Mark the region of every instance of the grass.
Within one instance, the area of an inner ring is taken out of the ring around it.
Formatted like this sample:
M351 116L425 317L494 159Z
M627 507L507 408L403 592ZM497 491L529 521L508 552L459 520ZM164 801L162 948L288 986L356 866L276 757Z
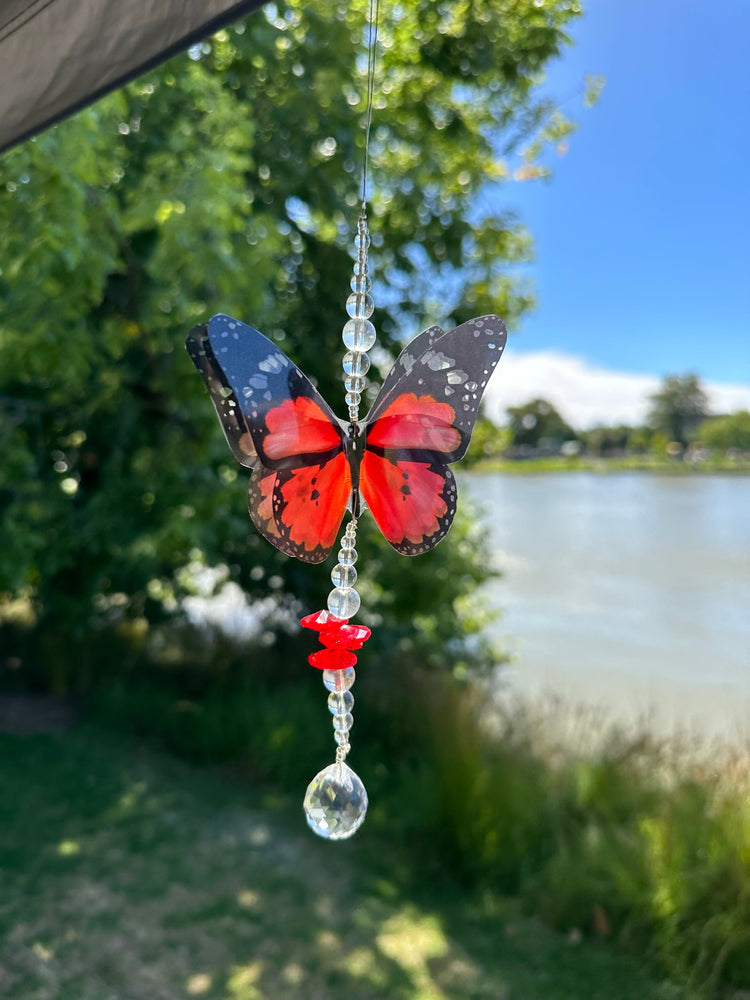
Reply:
M306 830L299 808L300 786L286 799L252 787L236 772L187 764L127 736L83 725L64 733L0 737L0 994L22 1000L297 1000L676 1000L690 995L650 979L639 960L617 953L609 944L555 932L525 914L518 901L467 892L447 863L429 879L399 877L399 867L409 864L409 853L393 856L383 822L368 823L353 841L335 845L317 840Z

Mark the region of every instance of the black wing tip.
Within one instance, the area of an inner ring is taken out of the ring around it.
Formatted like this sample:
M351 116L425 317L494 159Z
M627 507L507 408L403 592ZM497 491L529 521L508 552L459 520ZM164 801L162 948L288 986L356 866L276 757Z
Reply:
M204 323L195 326L191 329L186 338L186 347L189 353L193 353L198 350L202 350L206 341L208 333L208 325Z

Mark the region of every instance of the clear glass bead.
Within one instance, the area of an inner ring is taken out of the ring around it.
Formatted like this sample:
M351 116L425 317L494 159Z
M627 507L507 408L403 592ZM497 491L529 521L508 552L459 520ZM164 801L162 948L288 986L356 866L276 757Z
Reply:
M316 834L326 839L335 840L346 839L356 832L364 820L368 805L367 793L361 780L351 768L343 762L336 762L321 770L309 784L304 799L304 808L308 824Z
M364 352L370 349L374 344L376 340L376 333L374 325L368 319L359 318L348 320L344 326L342 332L342 338L344 343L348 350L360 352Z
M338 714L344 715L351 712L354 702L354 697L350 690L332 691L328 697L328 706L331 713L335 715Z
M340 692L349 690L353 686L356 676L353 666L340 670L323 670L323 682L325 687L332 692Z
M346 588L352 587L356 584L357 578L357 572L353 565L339 564L332 569L331 576L332 583L337 587Z
M355 274L350 280L350 286L352 291L362 293L370 292L371 284L371 280L366 273L363 274L357 271L355 266Z
M365 294L354 292L347 298L346 305L347 312L350 317L360 317L369 318L372 314L374 310L374 302L372 298L369 294Z
M348 738L348 731L344 731L340 732L335 730L333 735L335 743L339 746L348 746L349 741Z
M345 355L343 361L343 368L346 375L363 376L367 373L370 367L370 358L366 353L349 351Z
M356 536L346 531L342 537L341 542L341 549L354 549L356 542Z
M339 564L343 566L353 566L357 561L358 555L355 549L345 549L343 548L339 550L337 558Z
M349 588L343 588L337 587L329 593L327 603L329 611L336 616L343 619L349 619L357 612L360 606L360 597L356 590Z
M344 381L346 391L359 393L360 395L365 385L365 378L359 375L347 375Z
M355 237L354 242L355 247L359 250L369 248L370 244L370 239L369 232L364 227L358 231Z
M357 408L361 400L361 394L358 392L347 392L345 395L345 400L346 404L350 407Z
M338 714L339 713L333 715L332 723L335 731L340 732L347 732L352 728L354 721L352 713Z

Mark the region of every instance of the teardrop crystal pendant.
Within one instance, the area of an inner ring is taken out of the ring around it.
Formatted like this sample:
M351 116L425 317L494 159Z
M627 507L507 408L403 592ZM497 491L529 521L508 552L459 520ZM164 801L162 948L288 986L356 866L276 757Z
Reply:
M304 808L308 824L317 835L330 840L343 840L354 834L364 821L368 805L367 793L361 779L346 763L337 761L327 766L314 777L308 786L304 800Z

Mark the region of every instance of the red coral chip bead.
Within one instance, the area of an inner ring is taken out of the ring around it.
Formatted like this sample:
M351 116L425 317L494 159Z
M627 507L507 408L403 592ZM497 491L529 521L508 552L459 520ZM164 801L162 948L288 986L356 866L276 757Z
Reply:
M326 647L352 650L361 648L371 635L371 631L368 627L361 625L348 625L344 624L332 627L327 626L321 630L319 637L320 642Z
M346 623L346 619L342 619L335 616L325 609L320 611L303 617L300 622L303 627L317 631L337 625Z
M358 659L354 653L341 649L324 649L312 654L307 658L310 665L321 670L342 670L354 666Z

